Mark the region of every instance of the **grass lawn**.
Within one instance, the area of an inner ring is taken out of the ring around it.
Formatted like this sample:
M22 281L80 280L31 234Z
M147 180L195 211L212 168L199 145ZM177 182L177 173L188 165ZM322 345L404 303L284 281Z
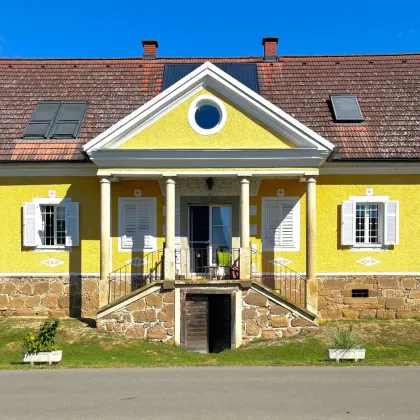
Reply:
M319 328L303 333L299 336L275 340L255 342L246 347L215 354L196 354L168 345L132 339L121 339L89 327L76 319L63 319L60 325L56 339L63 352L63 362L51 368L112 367L192 366L235 366L326 365L338 365L326 360L326 349L328 345L330 331L338 325L352 324L359 333L367 352L365 361L360 361L356 365L420 365L420 320L384 320L334 321L323 323ZM0 369L31 369L31 366L21 364L21 343L25 329L29 328L38 329L43 319L5 318L0 320ZM340 365L355 365L351 362L341 362ZM41 365L34 368L49 368Z

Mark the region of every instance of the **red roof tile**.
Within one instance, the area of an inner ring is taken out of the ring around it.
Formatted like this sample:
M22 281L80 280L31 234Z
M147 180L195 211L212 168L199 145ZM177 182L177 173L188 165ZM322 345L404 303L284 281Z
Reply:
M82 145L159 93L162 85L164 63L197 62L257 62L261 95L336 145L340 148L338 156L342 159L420 159L420 54L389 55L321 56L280 57L278 62L266 63L259 57L227 58L168 58L151 60L135 59L82 59L52 60L0 59L0 161L61 160L85 160ZM78 140L23 140L22 135L38 100L85 100L90 104ZM328 103L330 93L343 93L354 94L358 97L365 121L360 124L334 123Z

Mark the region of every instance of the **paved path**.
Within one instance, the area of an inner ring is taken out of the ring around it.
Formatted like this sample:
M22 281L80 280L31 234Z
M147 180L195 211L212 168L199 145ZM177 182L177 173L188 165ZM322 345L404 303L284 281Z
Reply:
M136 419L160 420L169 419L224 419L245 419L329 420L382 419L403 420L420 419L420 368L377 368L355 367L345 368L331 367L283 368L212 368L57 370L0 371L0 419L9 419Z

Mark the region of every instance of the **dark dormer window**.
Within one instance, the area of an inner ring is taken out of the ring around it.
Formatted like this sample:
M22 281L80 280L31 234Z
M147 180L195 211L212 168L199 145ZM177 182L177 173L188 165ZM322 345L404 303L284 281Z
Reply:
M330 99L335 121L338 122L346 122L355 123L362 122L363 118L357 97L355 95L341 94L333 94L335 95L330 95Z
M40 101L37 105L33 113L23 136L26 139L68 139L77 138L79 133L80 128L87 110L87 102L68 101L64 102L56 101Z

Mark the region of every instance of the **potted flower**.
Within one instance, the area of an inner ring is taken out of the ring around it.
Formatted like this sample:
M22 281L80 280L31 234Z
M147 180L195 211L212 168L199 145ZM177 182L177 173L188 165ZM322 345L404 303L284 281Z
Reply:
M62 350L57 350L57 346L55 341L57 329L59 324L59 320L46 320L41 326L37 335L31 330L26 331L23 342L23 362L32 364L37 363L49 363L47 364L58 363L62 358Z
M331 343L331 348L328 349L328 356L330 360L334 360L338 362L341 360L353 360L357 362L359 360L365 359L365 349L361 347L359 336L357 332L353 330L352 326L350 324L349 328L338 327L330 333Z

